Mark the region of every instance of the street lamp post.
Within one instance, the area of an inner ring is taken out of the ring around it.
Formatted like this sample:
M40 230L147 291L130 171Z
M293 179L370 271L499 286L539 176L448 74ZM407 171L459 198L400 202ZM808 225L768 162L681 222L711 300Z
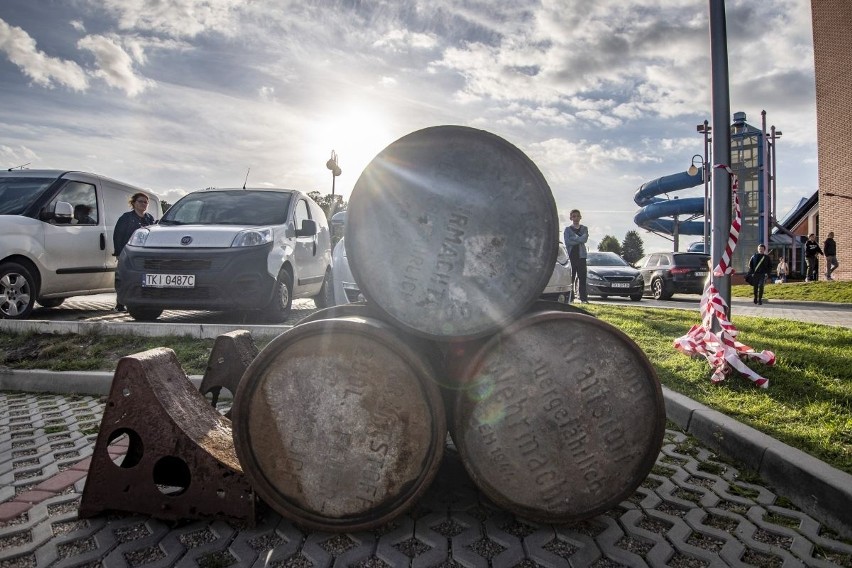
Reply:
M331 194L333 198L335 194L335 180L337 176L341 175L342 171L338 164L338 157L335 151L332 150L330 159L326 163L326 167L331 170L332 176L332 189Z
M704 189L704 221L703 230L704 252L709 254L710 248L710 193L709 184L711 176L710 163L709 144L711 140L709 136L712 128L706 119L702 124L697 125L697 131L703 134L704 150L702 170Z

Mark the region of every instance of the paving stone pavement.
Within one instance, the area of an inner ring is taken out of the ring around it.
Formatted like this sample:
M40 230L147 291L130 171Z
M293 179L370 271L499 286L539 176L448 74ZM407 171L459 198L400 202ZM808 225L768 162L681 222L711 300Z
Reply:
M537 524L518 519L489 502L472 484L450 442L436 481L411 511L374 531L339 535L304 530L264 507L253 528L223 521L188 521L172 523L136 515L104 515L91 519L78 519L77 512L106 397L0 392L0 568L57 567L315 567L348 566L371 567L561 567L668 566L677 568L714 566L808 567L852 567L852 543L843 541L817 520L795 509L784 497L749 474L723 461L690 437L670 427L653 471L634 494L613 510L582 523L559 525Z

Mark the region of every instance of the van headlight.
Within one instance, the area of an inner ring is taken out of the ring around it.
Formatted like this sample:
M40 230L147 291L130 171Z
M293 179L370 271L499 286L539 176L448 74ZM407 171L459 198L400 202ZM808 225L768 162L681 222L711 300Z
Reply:
M149 235L150 231L144 228L139 228L132 234L127 244L132 246L143 247Z
M254 229L247 229L237 234L232 242L231 247L246 247L263 245L272 242L273 238L273 228L256 228Z

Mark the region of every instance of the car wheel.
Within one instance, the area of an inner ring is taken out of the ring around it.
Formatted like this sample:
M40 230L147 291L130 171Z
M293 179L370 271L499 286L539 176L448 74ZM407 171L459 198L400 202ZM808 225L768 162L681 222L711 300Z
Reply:
M293 276L287 270L283 269L279 272L275 292L266 312L268 319L271 323L283 323L289 316L291 311L292 303Z
M36 299L36 281L28 269L21 264L10 262L0 266L0 318L11 319L22 319L27 317L33 309Z
M641 295L643 294L638 294L634 295L631 295L630 298L633 301L641 301L643 296Z
M163 310L161 309L135 307L128 307L128 314L134 319L138 321L154 321L162 314Z
M51 298L49 299L39 299L38 302L42 307L49 308L54 308L60 306L64 302L65 298Z
M326 308L334 305L332 278L331 270L329 267L326 272L320 292L317 295L313 297L315 304L318 309Z
M670 298L672 294L667 292L663 281L661 278L656 278L651 282L652 295L654 299L659 300L666 300Z

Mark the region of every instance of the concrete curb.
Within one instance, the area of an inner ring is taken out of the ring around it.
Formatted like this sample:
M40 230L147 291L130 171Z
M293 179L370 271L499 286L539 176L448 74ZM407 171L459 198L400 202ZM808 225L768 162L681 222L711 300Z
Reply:
M15 333L25 333L32 332L65 334L63 333L89 334L135 335L149 337L186 336L197 338L214 339L220 335L238 329L248 330L255 337L274 337L290 329L293 325L194 324L188 323L134 322L130 323L72 321L20 320L1 319L0 330Z
M720 454L744 464L776 488L805 512L823 520L845 538L852 538L852 476L829 465L803 452L680 394L663 387L667 417L702 443Z
M67 395L71 394L105 396L109 395L114 373L108 372L75 371L65 372L60 372L44 370L14 370L6 368L0 368L0 391L15 391L41 393L62 394ZM188 375L195 387L199 388L203 377L199 375Z
M669 419L709 448L752 469L808 514L822 520L845 538L852 538L852 475L842 472L815 458L670 389L663 387L666 414ZM2 368L0 372L0 390L68 394L108 395L113 377L111 372L59 372L39 370L23 371ZM196 387L200 386L202 376L189 376Z

